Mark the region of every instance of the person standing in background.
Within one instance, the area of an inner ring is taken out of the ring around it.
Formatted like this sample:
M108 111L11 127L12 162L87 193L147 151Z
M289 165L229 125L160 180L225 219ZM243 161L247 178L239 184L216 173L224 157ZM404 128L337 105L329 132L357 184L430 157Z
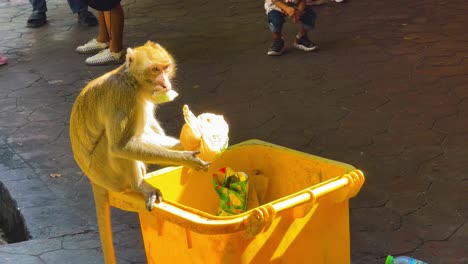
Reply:
M91 0L88 5L98 11L99 25L99 31L97 37L87 42L87 43L76 48L76 51L81 54L91 54L98 53L90 57L85 60L87 65L105 65L121 63L124 57L123 40L124 18L124 13L121 5L120 4L120 0Z
M88 11L88 7L87 0L67 0L71 10L75 14L77 14L79 24L85 26L96 26L98 22L94 14ZM33 8L33 10L30 16L27 21L27 28L37 28L42 26L46 24L47 20L47 7L46 0L29 0Z

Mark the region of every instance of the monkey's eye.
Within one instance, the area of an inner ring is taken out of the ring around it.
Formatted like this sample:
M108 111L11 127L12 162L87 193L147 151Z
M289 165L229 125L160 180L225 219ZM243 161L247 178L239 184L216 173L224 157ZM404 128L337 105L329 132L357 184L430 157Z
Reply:
M166 66L163 68L164 72L168 72L169 70L169 66Z
M153 67L152 70L154 72L158 72L159 70L159 68L157 67Z

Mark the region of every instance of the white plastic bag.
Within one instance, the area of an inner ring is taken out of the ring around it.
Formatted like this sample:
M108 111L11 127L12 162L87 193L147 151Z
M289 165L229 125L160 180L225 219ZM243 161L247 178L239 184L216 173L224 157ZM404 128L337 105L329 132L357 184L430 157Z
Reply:
M180 141L185 150L200 150L200 153L197 157L207 162L213 161L219 153L221 153L228 145L228 137L229 127L222 115L218 115L210 113L201 114L197 117L190 111L188 106L184 104L183 112L186 123L182 128L180 136Z

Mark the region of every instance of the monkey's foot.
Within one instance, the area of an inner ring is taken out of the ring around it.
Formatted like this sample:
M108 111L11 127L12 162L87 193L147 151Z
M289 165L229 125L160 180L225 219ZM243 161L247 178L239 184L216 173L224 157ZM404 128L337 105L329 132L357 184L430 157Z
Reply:
M156 190L149 193L148 193L146 201L146 206L147 210L151 212L154 207L154 204L162 202L162 194L160 190L158 189L156 189Z

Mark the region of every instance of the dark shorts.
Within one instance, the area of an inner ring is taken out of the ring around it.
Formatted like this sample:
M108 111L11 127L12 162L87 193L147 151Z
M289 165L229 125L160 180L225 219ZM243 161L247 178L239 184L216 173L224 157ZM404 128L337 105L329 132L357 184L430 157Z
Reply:
M100 11L108 11L112 9L117 6L120 2L122 0L87 0L89 6L94 9Z
M285 22L285 17L287 17L287 15L277 10L273 10L268 13L268 19L269 27L271 32L277 32L281 31L282 27ZM304 14L300 17L300 21L304 27L304 28L309 30L314 28L315 24L316 16L316 14L310 6L307 6L304 11Z

